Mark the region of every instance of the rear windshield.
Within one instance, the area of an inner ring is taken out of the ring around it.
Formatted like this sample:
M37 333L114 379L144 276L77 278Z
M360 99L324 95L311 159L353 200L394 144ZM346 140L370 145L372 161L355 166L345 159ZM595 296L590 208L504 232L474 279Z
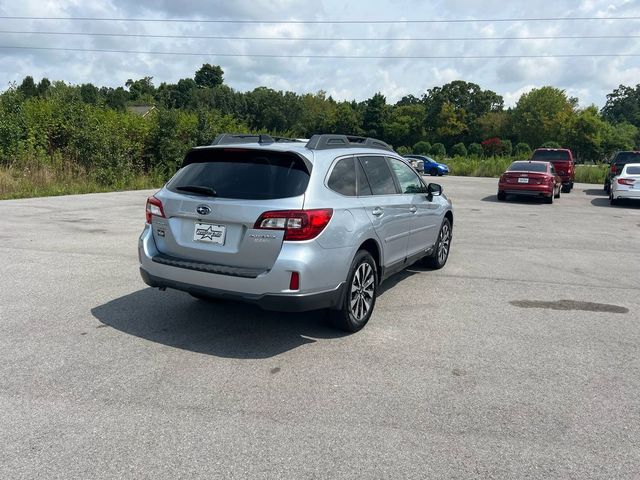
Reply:
M640 175L640 166L627 166L626 171L627 174L632 175Z
M616 156L613 163L622 164L631 163L635 163L640 161L640 152L619 152Z
M508 169L508 171L521 171L542 172L547 172L547 164L539 162L513 162Z
M539 150L533 152L532 160L540 160L544 161L557 160L570 160L569 152L564 150Z
M306 190L310 175L302 159L294 154L283 152L276 152L225 150L210 150L195 150L190 152L184 162L189 164L184 166L166 186L173 192L194 194L183 189L190 187L202 187L213 190L218 197L236 199L254 199L258 200L286 198L302 195Z

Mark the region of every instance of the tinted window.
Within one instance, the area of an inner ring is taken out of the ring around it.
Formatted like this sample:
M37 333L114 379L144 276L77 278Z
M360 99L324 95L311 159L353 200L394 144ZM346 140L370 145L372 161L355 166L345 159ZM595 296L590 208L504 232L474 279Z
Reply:
M550 172L555 175L556 173L554 166L551 163L550 168Z
M533 152L532 160L548 161L551 160L570 160L569 152L562 150L539 150Z
M616 163L631 163L640 162L640 152L621 152L616 155L614 162Z
M378 195L396 194L397 192L395 184L392 175L385 158L381 157L369 156L371 157L361 157L360 160L373 194Z
M184 191L180 191L180 187L195 186L213 189L218 197L237 199L272 199L292 197L301 195L305 192L309 179L309 173L303 161L296 155L274 152L235 151L215 150L190 151L188 159L192 162L181 169L167 185L169 190L180 193L189 193Z
M396 159L389 159L393 170L400 185L402 193L410 194L415 193L421 193L425 191L422 183L412 168L411 168L402 162Z
M626 173L630 175L640 175L640 166L627 166L626 169Z
M330 177L328 183L329 188L343 195L350 196L356 196L356 175L354 159L352 158L345 158L337 162L333 169Z
M508 169L508 171L521 171L542 172L547 172L547 164L540 162L513 162Z

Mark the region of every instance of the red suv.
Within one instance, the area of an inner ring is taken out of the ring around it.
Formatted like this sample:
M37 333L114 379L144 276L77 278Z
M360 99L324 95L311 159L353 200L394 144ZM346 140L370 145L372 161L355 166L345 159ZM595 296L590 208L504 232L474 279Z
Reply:
M537 148L533 153L531 160L536 161L543 161L550 162L553 164L557 174L562 180L562 193L569 193L573 187L575 178L575 162L571 150L567 149L541 148Z

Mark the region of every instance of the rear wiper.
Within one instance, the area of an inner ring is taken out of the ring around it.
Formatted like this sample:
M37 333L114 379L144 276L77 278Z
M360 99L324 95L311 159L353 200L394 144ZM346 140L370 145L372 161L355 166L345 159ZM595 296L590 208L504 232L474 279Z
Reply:
M175 186L176 190L187 192L214 197L217 196L217 192L213 188L205 186L193 185L187 185L185 186L180 186L176 187Z

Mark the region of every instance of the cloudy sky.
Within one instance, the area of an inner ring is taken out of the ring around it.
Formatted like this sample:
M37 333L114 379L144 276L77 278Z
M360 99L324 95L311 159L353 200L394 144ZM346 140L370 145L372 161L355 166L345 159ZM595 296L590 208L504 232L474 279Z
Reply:
M0 89L29 75L77 84L89 82L97 85L120 86L129 78L153 77L155 85L191 76L204 63L221 64L227 85L242 91L262 86L302 93L323 90L337 99L365 99L380 91L393 103L408 93L419 96L429 88L457 79L471 81L504 96L506 105L513 105L522 93L539 86L554 85L579 98L582 107L592 103L603 106L607 94L620 84L633 85L640 83L640 57L524 58L531 55L568 54L640 54L640 22L640 0L557 0L553 2L486 0L406 0L379 2L360 0L317 0L313 2L286 0L236 0L232 1L174 0L108 0L102 1L0 0L0 53ZM625 17L619 20L416 23L399 22L405 20L517 19L521 18ZM362 23L290 23L124 22L115 18L268 21L357 21ZM188 52L194 55L158 55L147 53L81 52L6 48L33 47L120 50L143 52ZM480 40L485 37L620 36L624 38L590 39ZM105 21L10 19L14 17L83 17L112 19ZM218 56L214 54L310 55L304 58L259 58L247 56ZM450 58L404 58L400 57L455 56L515 56L515 58L470 59ZM218 39L134 37L144 35L224 37ZM385 57L364 59L312 58L323 55ZM117 36L82 36L69 33L109 33ZM332 40L281 40L290 37L328 38ZM270 40L241 40L228 37L262 37ZM24 33L60 32L64 35ZM476 40L441 40L472 37ZM398 21L393 23L374 23L381 20Z

